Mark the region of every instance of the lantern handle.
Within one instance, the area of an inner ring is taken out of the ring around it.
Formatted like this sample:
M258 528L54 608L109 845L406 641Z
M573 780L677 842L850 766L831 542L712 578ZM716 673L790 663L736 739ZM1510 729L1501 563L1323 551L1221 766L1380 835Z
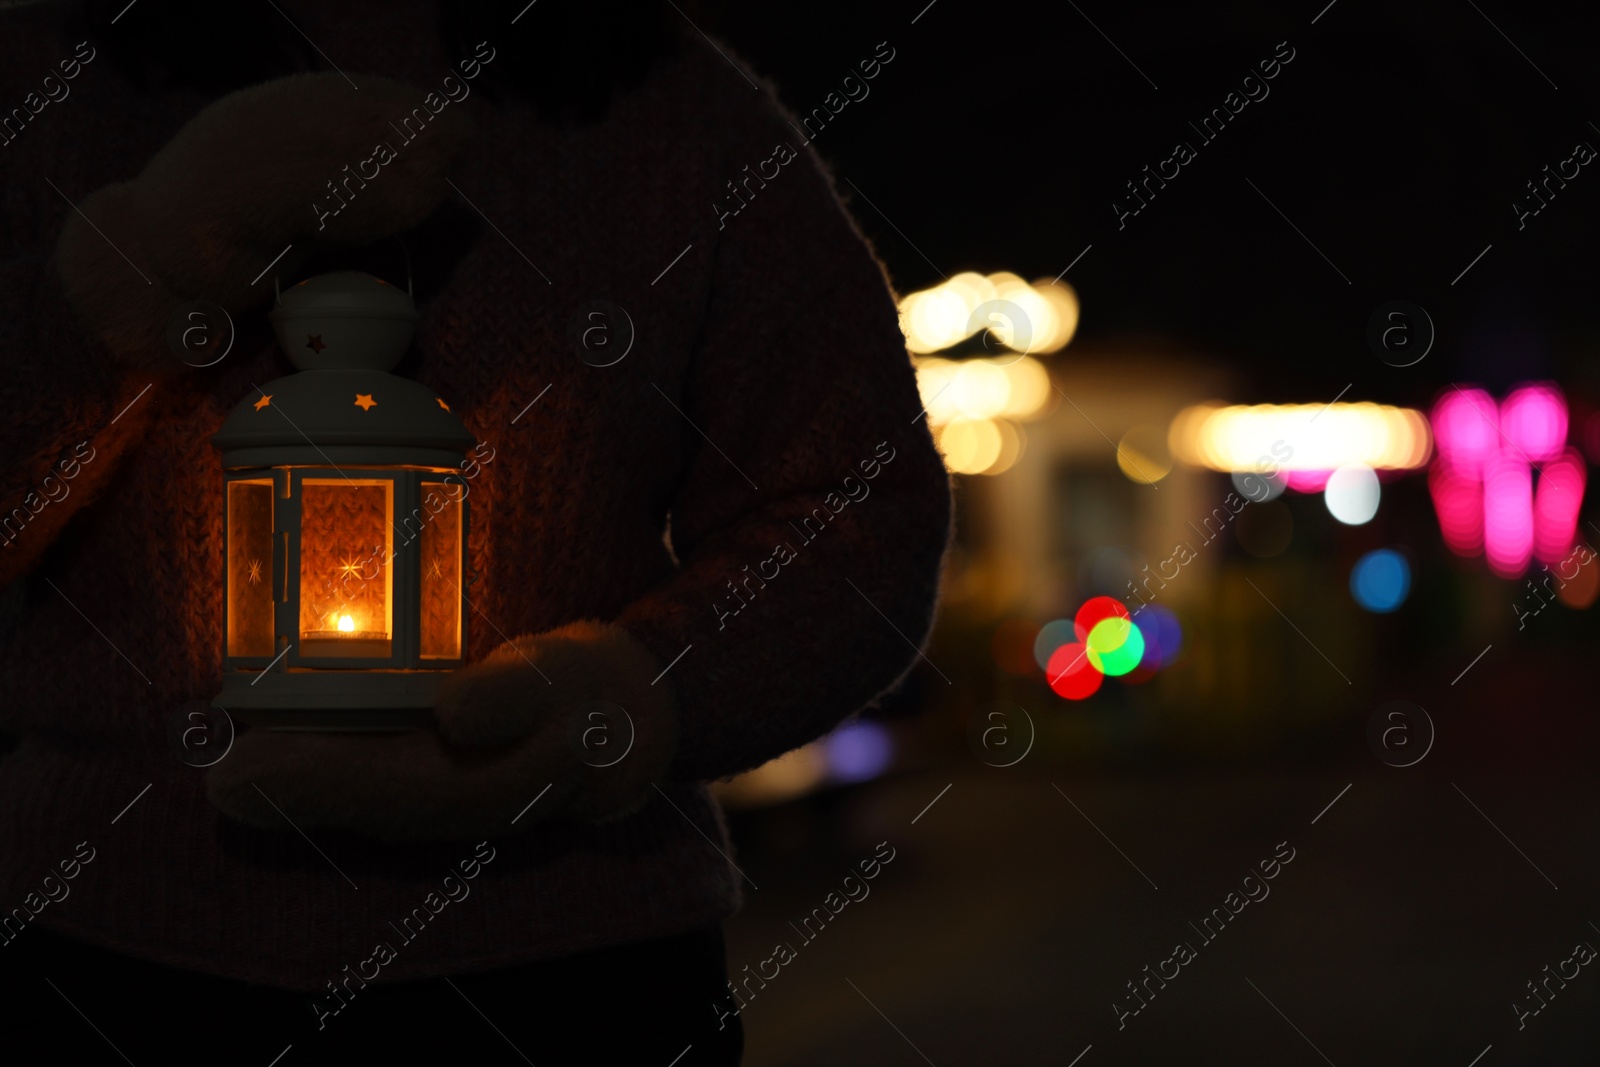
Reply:
M399 243L406 266L407 290L408 298L415 307L414 283L412 265L408 247L401 236L396 233L395 240ZM274 307L281 306L282 301L279 275L275 270L273 274L274 288Z

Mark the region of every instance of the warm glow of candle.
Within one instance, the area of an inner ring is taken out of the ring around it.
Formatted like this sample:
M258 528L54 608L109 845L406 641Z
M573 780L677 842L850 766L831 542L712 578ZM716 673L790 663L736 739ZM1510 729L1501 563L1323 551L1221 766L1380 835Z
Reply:
M356 628L352 617L348 614L344 614L339 616L337 627L340 632L353 632Z

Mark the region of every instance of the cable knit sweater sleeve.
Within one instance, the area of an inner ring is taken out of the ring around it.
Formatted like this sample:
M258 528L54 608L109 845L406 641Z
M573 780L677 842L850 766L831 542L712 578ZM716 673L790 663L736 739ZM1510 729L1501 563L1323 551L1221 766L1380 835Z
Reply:
M164 376L156 369L141 371L124 366L80 324L70 307L54 263L46 261L43 249L53 243L54 232L18 235L29 249L0 268L0 458L0 589L27 573L59 534L69 518L98 495L109 482L118 458L140 437L159 397L141 394L148 384L152 395L162 392Z
M745 207L730 194L709 210L719 218L710 296L691 370L677 397L691 458L672 504L669 533L681 566L671 581L629 606L618 620L667 664L682 714L681 742L669 778L716 778L748 769L820 735L897 684L912 665L931 624L940 566L951 523L949 479L929 437L886 275L844 210L815 151L767 100L770 88L757 97L757 111L729 138L728 177L739 182Z

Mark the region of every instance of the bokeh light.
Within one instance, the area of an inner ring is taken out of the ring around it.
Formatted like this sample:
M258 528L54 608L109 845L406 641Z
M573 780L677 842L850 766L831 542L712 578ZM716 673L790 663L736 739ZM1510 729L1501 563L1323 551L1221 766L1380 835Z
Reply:
M1130 619L1131 615L1127 608L1121 601L1109 596L1096 596L1085 602L1074 617L1075 640L1085 641L1095 626L1103 620L1111 618Z
M1141 628L1148 635L1153 633L1160 657L1160 666L1167 667L1175 663L1180 656L1183 646L1183 631L1176 614L1161 604L1150 604L1142 607L1135 617Z
M1089 662L1087 649L1081 643L1073 642L1061 646L1052 654L1045 668L1048 682L1052 690L1060 696L1069 700L1083 700L1094 694L1101 686L1104 676Z
M1393 549L1378 549L1365 554L1358 559L1351 572L1350 586L1353 597L1362 608L1373 613L1388 613L1397 609L1405 600L1410 590L1411 576L1409 564L1403 555Z
M1130 618L1118 615L1112 615L1101 619L1094 624L1084 642L1091 653L1110 653L1122 647L1136 628Z
M1440 459L1463 476L1475 479L1481 478L1483 464L1500 450L1501 441L1498 424L1498 409L1492 398L1482 389L1456 386L1446 391L1435 404L1430 417Z
M1145 647L1142 631L1129 620L1117 616L1100 620L1091 631L1086 646L1088 659L1100 672L1110 677L1125 675L1137 667L1143 658Z
M1045 623L1039 630L1033 642L1033 653L1035 661L1041 670L1048 670L1048 662L1057 649L1066 644L1079 640L1074 621L1066 619L1057 619Z
M1561 391L1552 383L1532 383L1514 389L1501 404L1499 413L1500 431L1504 436L1505 442L1532 463L1541 463L1557 456L1566 444L1568 425L1567 405Z
M893 763L894 743L890 732L882 723L866 720L858 720L842 726L822 740L830 779L842 783L865 781L879 776Z
M1567 448L1541 467L1533 503L1535 540L1534 557L1541 562L1553 565L1567 557L1575 541L1586 481L1586 466L1580 453L1575 448Z
M1316 470L1287 470L1282 475L1288 488L1301 493L1311 493L1324 491L1333 471L1320 469Z
M1161 667L1163 661L1160 643L1160 628L1154 617L1137 617L1133 620L1140 633L1143 643L1143 653L1135 673L1148 672L1152 675Z
M1484 553L1492 573L1507 579L1521 575L1534 559L1546 565L1564 560L1575 542L1586 482L1586 463L1580 450L1567 446L1569 419L1566 399L1555 383L1539 382L1518 385L1498 406L1482 388L1452 386L1435 402L1432 417L1440 457L1429 473L1429 487L1446 547L1463 557Z
M1484 548L1490 570L1499 577L1513 578L1522 574L1531 562L1534 543L1531 469L1526 461L1515 455L1498 452L1486 461L1483 472Z
M1214 403L1193 406L1180 412L1169 428L1170 452L1183 462L1224 472L1257 470L1265 460L1285 470L1324 471L1358 463L1375 469L1417 470L1426 464L1433 445L1427 419L1418 411L1365 402L1325 404L1226 406Z
M1161 481L1171 470L1173 462L1166 440L1167 434L1162 428L1151 425L1137 425L1125 432L1117 446L1117 463L1123 474L1136 483L1151 484Z
M1445 544L1456 555L1468 557L1482 554L1484 545L1484 512L1483 487L1479 478L1464 473L1451 463L1441 461L1429 470L1428 483Z
M1367 465L1353 464L1338 468L1329 477L1324 492L1325 503L1330 513L1339 521L1347 525L1363 525L1375 517L1380 501L1381 491L1376 473Z
M990 361L1001 369L1006 376L1008 384L1007 401L998 414L1017 419L1028 419L1040 413L1046 406L1051 397L1052 389L1049 373L1042 362L1029 356L1010 359L998 358Z
M947 468L955 474L978 474L993 466L1001 457L1005 441L993 420L985 419L958 419L940 428L936 436L936 444L944 457Z
M826 781L829 771L827 754L821 741L804 745L739 776L730 782L714 782L712 787L719 797L736 806L758 806L782 802L805 794Z
M1038 360L1025 356L981 358L960 361L931 357L915 360L919 396L947 468L954 473L996 475L1010 468L1021 456L1027 439L1023 430L1011 420L1030 420L1038 417L1048 408L1052 393L1048 372Z
M1160 605L1142 605L1136 617L1122 602L1111 596L1096 596L1083 603L1072 621L1056 619L1041 628L1033 642L1034 659L1045 668L1047 685L1066 699L1082 700L1098 691L1105 677L1116 677L1129 684L1141 684L1178 659L1184 636L1174 612Z
M991 464L978 473L991 476L1002 473L1016 463L1023 453L1027 441L1023 429L1004 419L990 420L1000 435L1001 445L999 454Z
M1080 305L1076 292L1070 285L1055 279L1041 279L1034 280L1030 288L1051 305L1054 312L1054 331L1048 339L1048 347L1044 339L1036 339L1034 351L1044 354L1050 354L1066 346L1075 334L1080 319Z
M1046 278L1031 284L1009 271L985 275L964 271L931 288L907 294L899 303L900 321L908 351L923 355L949 348L985 330L997 344L1021 353L1049 354L1064 348L1076 332L1080 310L1077 295L1069 284Z
M971 419L988 419L1004 410L1010 398L1010 383L1004 369L984 360L968 360L958 364L948 391L949 399L958 408L959 416Z

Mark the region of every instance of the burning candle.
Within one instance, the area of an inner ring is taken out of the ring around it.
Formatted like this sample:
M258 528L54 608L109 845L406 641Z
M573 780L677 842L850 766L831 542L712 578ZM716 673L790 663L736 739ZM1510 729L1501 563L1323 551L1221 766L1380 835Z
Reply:
M303 631L299 654L306 657L388 657L391 653L390 635L386 631L363 629L353 613L334 611L323 617L326 628Z

